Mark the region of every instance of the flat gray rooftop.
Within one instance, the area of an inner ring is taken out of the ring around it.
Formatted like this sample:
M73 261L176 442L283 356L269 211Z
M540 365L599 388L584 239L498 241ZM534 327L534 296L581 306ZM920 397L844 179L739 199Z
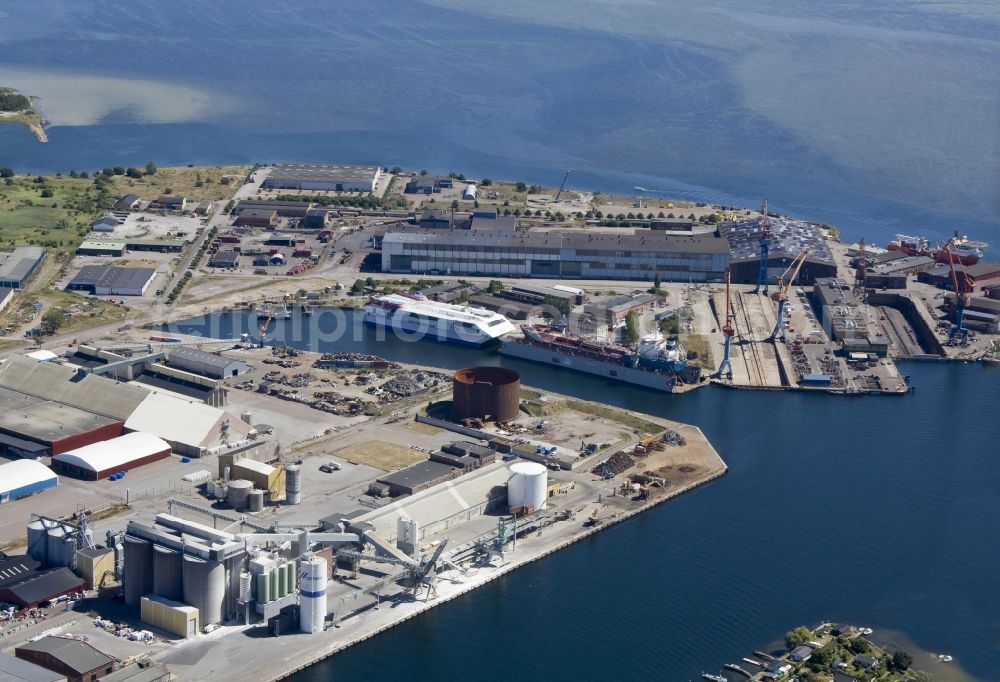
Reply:
M399 471L376 479L380 482L392 485L411 487L437 480L456 471L454 466L440 462L425 460Z
M37 398L5 388L0 388L0 430L37 441L51 442L96 429L114 423L115 420L67 405Z
M265 181L264 185L270 185L282 182L312 181L317 182L352 182L361 181L368 182L372 181L379 170L378 166L331 165L321 164L291 163L280 163L274 165L273 169Z

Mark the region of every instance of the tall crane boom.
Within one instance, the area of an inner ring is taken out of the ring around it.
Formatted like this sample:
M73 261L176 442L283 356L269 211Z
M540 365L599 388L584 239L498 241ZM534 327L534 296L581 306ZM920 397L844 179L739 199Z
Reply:
M964 315L965 309L969 304L969 295L972 289L972 283L963 266L960 277L955 266L955 259L952 255L950 247L954 240L949 240L944 247L947 257L952 284L956 298L956 314L955 323L949 333L949 345L959 344L965 346L968 341L969 330L964 327Z
M766 296L768 292L767 271L771 238L771 233L768 212L768 201L764 198L761 211L763 215L762 228L759 244L760 244L760 261L757 281L753 293L758 294L763 287L763 292Z
M726 276L726 312L725 321L722 329L725 339L724 344L724 355L716 375L720 377L725 376L731 380L733 375L732 367L730 358L732 337L735 335L735 329L734 322L735 318L730 291L731 273L727 269Z
M554 203L558 203L562 192L564 190L566 182L570 173L568 169L565 173L563 180L557 193L554 199Z
M785 340L784 314L788 299L787 295L788 289L792 287L811 249L806 248L797 256L779 278L777 292L771 296L778 303L776 323L769 340L774 341L779 338Z

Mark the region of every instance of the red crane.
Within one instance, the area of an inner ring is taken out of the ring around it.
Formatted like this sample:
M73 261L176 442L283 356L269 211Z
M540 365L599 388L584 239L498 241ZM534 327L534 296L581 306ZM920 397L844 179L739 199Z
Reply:
M856 268L854 288L854 292L859 300L864 302L866 289L867 267L867 257L865 249L865 240L862 238L859 243L858 253L856 257Z
M956 314L955 323L949 334L949 345L956 345L956 341L961 345L965 346L968 340L969 330L964 327L964 312L970 301L970 294L973 289L974 284L963 265L960 276L950 249L953 240L949 240L943 247L948 258L948 262L952 284L956 299Z

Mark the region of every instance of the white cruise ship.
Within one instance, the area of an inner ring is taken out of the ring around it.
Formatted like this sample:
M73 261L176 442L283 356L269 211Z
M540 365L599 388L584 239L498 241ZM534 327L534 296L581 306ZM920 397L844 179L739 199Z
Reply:
M398 332L401 337L424 338L481 346L514 331L514 325L502 315L480 308L436 302L418 294L390 294L372 298L365 307L363 322L371 325L390 328Z

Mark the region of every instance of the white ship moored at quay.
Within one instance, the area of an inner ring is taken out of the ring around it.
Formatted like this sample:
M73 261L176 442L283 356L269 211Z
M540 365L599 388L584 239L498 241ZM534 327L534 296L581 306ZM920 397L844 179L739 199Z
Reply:
M363 319L365 324L393 329L402 337L435 340L477 346L482 346L516 330L514 325L505 317L497 313L481 308L444 303L433 301L419 294L389 294L373 298L366 304Z

